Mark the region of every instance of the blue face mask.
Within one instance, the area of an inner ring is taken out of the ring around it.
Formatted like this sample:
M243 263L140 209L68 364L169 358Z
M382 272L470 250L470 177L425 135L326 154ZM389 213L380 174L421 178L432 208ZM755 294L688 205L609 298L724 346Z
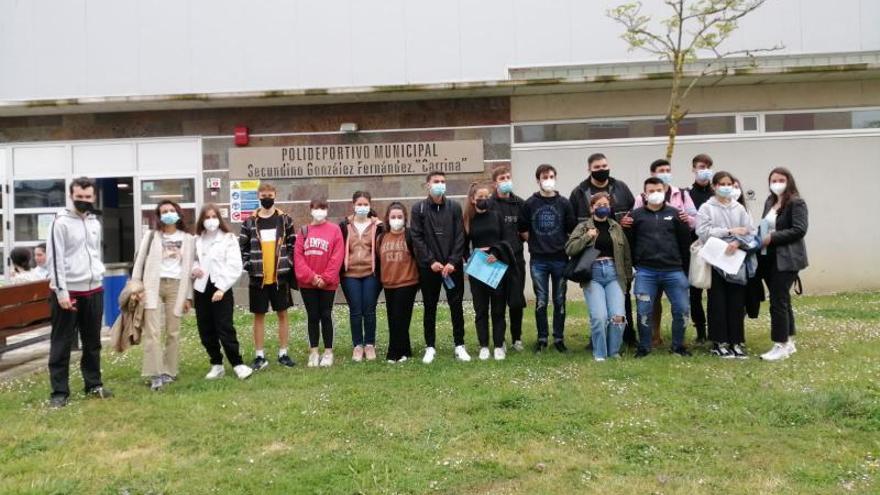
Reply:
M446 189L446 183L432 183L430 186L430 193L432 196L439 197L445 195Z
M611 213L611 209L612 208L603 206L601 207L597 207L594 211L594 215L598 218L607 218Z
M672 174L668 172L663 172L665 173L659 173L655 174L656 177L665 183L663 184L670 185L672 181Z
M167 212L160 215L160 220L163 224L168 225L172 225L177 223L180 219L179 215L175 212Z
M355 215L360 217L364 217L368 216L370 211L370 207L368 206L357 206L354 208L355 214Z
M701 182L707 182L711 180L715 173L710 169L701 169L697 171L696 176L697 180Z
M719 197L724 198L730 198L733 193L733 186L720 186L715 189L716 193Z
M513 185L512 181L507 181L500 183L498 187L498 191L503 194L508 194L512 192L513 190Z

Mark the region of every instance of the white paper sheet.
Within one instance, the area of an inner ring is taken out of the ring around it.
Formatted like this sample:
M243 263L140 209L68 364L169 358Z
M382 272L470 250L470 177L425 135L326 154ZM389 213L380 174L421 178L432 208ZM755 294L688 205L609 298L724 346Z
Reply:
M734 275L738 272L744 260L746 255L745 251L738 249L734 254L730 255L725 254L728 243L718 238L710 237L699 252L699 254L703 260L729 274Z

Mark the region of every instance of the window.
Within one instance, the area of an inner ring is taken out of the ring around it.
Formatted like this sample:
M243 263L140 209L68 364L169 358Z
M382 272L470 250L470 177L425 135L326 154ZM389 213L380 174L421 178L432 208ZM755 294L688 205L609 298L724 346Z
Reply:
M40 241L44 241L48 239L48 235L52 222L56 215L51 212L44 213L14 214L15 233L14 238L16 242Z
M827 130L880 128L880 110L863 110L859 111L804 112L790 113L774 113L765 115L765 128L767 132L781 132Z
M20 180L14 181L14 208L53 208L64 207L66 195L64 179L50 179L48 180Z
M667 122L662 119L633 119L625 120L548 124L532 124L516 125L514 129L514 139L516 143L528 143L564 141L662 137L668 134ZM688 117L679 122L678 136L697 135L732 134L736 133L736 119L734 115L722 116Z
M156 204L163 200L170 200L179 204L195 202L195 188L194 179L190 178L185 178L181 179L167 179L145 180L141 181L141 190L142 194L141 201L143 205Z

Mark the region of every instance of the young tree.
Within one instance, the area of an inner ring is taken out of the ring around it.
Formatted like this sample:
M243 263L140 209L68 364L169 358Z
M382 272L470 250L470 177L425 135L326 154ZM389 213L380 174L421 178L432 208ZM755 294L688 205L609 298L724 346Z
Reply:
M608 11L608 16L625 27L622 37L629 45L631 50L640 49L655 55L672 64L672 83L666 119L668 126L668 139L666 158L672 159L679 124L689 113L683 102L697 83L706 75L724 75L727 71L727 62L733 57L748 56L753 66L755 53L782 50L782 44L773 47L724 51L722 45L738 27L738 21L764 4L765 0L662 0L671 11L669 17L656 20L642 13L642 5L640 1L626 3ZM700 62L700 70L691 70L701 54L705 57Z

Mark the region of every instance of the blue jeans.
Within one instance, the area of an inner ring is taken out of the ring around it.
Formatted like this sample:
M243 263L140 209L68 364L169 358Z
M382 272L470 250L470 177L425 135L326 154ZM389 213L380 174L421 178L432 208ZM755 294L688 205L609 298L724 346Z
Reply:
M683 347L686 322L689 312L689 281L683 270L667 271L659 271L643 267L636 267L634 289L637 305L639 340L639 350L651 351L652 341L652 324L654 300L661 297L661 291L665 292L671 305L672 315L672 349Z
M565 309L567 282L563 276L563 272L567 263L566 261L544 260L531 260L530 269L536 300L535 318L539 342L547 342L549 333L548 324L547 309L549 298L550 284L552 280L554 309L553 316L553 333L554 341L562 341L564 337Z
M624 293L619 283L613 259L595 261L592 266L592 280L583 288L585 299L589 307L592 345L594 358L604 358L618 355L622 342L623 332L626 325Z
M377 277L374 274L363 278L343 277L341 286L349 306L352 341L352 346L375 345L376 335L376 308L381 286Z

